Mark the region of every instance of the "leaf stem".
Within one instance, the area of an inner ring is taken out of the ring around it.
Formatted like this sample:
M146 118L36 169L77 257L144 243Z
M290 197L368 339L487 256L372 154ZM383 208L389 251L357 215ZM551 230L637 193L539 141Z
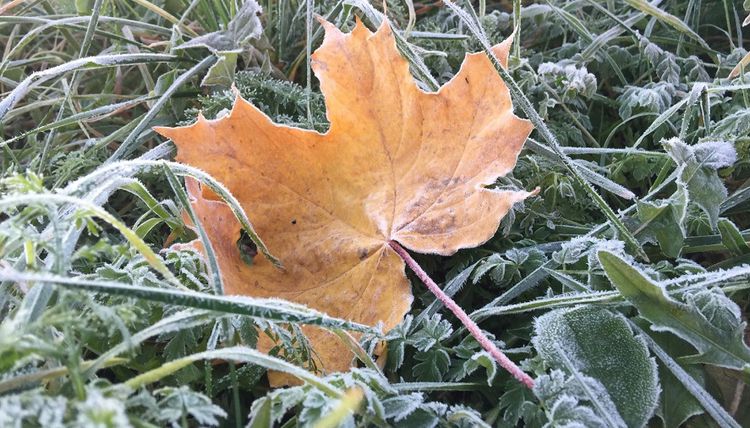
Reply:
M534 387L534 381L529 375L525 373L498 348L481 330L478 326L454 300L446 294L438 286L421 267L401 245L395 241L390 241L389 245L402 259L427 287L459 320L484 349L496 360L498 364L512 375L517 380L530 389Z

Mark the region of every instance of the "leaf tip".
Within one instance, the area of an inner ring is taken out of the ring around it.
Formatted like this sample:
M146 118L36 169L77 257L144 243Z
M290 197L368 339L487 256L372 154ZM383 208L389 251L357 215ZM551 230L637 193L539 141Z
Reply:
M493 46L491 49L493 53L497 58L500 62L503 67L507 69L511 47L515 38L516 30L514 30L506 39L499 43Z

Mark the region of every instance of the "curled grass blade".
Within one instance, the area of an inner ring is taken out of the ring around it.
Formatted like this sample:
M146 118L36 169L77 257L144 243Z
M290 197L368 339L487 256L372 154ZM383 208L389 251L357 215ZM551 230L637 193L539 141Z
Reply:
M224 289L217 257L207 233L205 231L189 200L186 192L177 178L168 166L164 165L162 169L164 172L169 184L183 208L187 213L199 235L208 264L210 284L217 295L224 295Z
M212 190L230 207L245 231L254 243L260 252L278 267L282 267L281 262L272 255L254 229L250 221L236 198L219 182L205 172L193 167L179 163L160 160L134 160L114 162L104 165L91 173L72 183L65 188L64 192L70 194L77 194L80 190L89 188L107 177L116 176L128 177L143 172L162 167L166 164L176 175L193 177L206 185ZM161 153L165 153L168 147L164 146Z
M709 52L713 54L712 56L716 59L716 56L714 52L702 37L701 37L696 33L687 25L683 21L667 12L659 8L655 5L644 0L624 0L627 4L643 13L653 17L659 21L690 37L700 44L704 48Z

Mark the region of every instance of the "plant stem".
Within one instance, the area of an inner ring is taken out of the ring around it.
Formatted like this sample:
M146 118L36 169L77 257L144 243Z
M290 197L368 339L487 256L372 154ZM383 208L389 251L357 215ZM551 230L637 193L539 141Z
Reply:
M529 375L525 373L498 348L481 330L478 326L454 300L446 294L438 286L421 267L401 245L395 241L390 241L389 245L402 259L427 287L459 320L484 349L493 357L498 364L512 375L517 380L530 389L534 387L534 381Z

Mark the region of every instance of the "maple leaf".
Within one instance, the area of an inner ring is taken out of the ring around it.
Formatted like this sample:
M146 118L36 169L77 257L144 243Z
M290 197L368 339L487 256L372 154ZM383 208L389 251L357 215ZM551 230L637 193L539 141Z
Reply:
M390 329L397 325L409 310L413 299L403 260L389 244L392 240L415 252L449 255L462 248L478 246L492 237L510 207L530 194L523 191L502 191L485 187L512 170L532 124L514 115L508 89L485 54L468 54L456 76L436 92L422 92L411 75L407 61L398 53L392 30L385 21L374 34L358 21L352 32L345 34L326 21L323 45L312 55L312 66L325 99L330 128L325 134L276 124L250 103L238 97L229 115L217 120L198 119L192 126L156 129L160 134L173 140L178 149L177 160L203 169L225 184L238 199L271 252L285 265L281 270L266 258L256 257L251 266L242 261L237 244L242 229L229 207L191 180L187 183L193 206L212 243L217 256L226 293L288 299L336 316ZM317 355L317 366L324 372L348 370L353 356L334 334L312 327L305 330ZM511 39L492 48L505 67ZM261 339L259 347L268 349Z

